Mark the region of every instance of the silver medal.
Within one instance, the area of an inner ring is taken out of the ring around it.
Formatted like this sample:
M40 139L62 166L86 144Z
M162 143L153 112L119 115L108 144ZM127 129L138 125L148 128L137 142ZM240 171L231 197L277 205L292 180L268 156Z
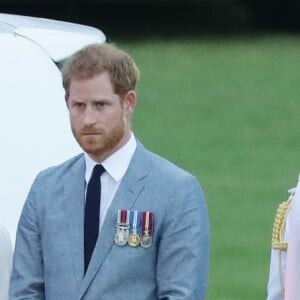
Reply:
M117 227L117 231L114 238L114 241L117 245L122 246L126 245L128 241L129 231L129 226L123 225L118 225Z
M116 228L117 226L117 231L114 237L114 241L117 245L122 246L126 245L128 241L129 231L130 227L129 220L129 216L130 212L125 210L118 210L117 217L117 221ZM121 216L123 213L123 220L121 220Z
M146 234L142 236L140 241L140 245L144 248L149 248L151 246L152 242L152 237L148 234Z

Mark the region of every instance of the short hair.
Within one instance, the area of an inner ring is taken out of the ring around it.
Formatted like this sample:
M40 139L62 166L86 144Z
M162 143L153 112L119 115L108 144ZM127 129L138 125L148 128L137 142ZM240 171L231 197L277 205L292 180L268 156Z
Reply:
M65 63L62 68L63 84L67 98L69 95L70 84L72 79L89 79L97 75L106 71L109 73L113 89L116 94L122 95L131 90L135 90L139 76L139 71L134 61L129 54L122 50L111 44L103 43L105 44L91 44L74 53Z

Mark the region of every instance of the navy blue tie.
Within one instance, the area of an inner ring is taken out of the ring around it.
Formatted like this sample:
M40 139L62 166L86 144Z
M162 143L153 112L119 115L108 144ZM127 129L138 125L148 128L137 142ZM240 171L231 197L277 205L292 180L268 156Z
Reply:
M105 170L102 165L95 165L92 175L87 187L86 200L85 206L84 227L84 253L85 273L87 269L97 241L99 229L99 218L100 208L101 186L100 177Z

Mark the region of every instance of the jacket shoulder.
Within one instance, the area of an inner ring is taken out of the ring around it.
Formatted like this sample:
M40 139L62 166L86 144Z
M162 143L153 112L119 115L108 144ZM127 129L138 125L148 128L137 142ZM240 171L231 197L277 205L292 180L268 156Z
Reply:
M163 157L159 155L148 150L147 149L150 159L151 167L156 169L155 170L156 175L160 174L160 175L169 177L170 180L172 177L177 178L190 177L194 177L194 176L184 169L174 163Z
M272 248L284 251L286 251L288 246L287 242L285 241L284 236L286 225L287 215L288 215L293 197L293 193L291 193L288 199L280 204L277 209L277 210L274 222L272 236Z
M51 175L61 176L65 173L67 172L74 166L82 159L83 159L83 155L82 153L77 155L58 165L50 167L41 171L38 175L37 178L51 177Z

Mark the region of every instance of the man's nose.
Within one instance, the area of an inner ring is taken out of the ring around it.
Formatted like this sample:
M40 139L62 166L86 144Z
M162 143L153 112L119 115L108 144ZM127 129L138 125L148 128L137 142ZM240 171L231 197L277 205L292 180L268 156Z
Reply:
M86 108L84 112L84 117L83 119L84 125L91 125L96 123L97 118L96 114L96 110L92 107L94 106L89 105L87 106L86 107Z

